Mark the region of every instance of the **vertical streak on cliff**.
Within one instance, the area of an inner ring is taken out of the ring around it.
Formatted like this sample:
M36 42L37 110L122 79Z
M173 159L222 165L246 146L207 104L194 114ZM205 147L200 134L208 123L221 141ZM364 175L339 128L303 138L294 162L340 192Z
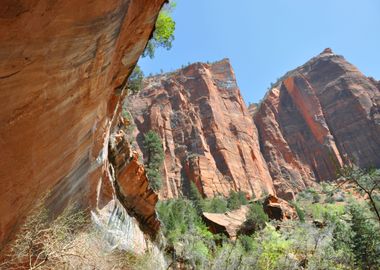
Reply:
M52 212L58 212L70 200L78 201L84 205L95 206L98 180L105 175L100 162L105 162L104 144L112 125L111 120L116 104L120 102L120 88L141 54L152 32L156 17L165 0L116 0L106 1L42 0L38 1L19 0L3 2L0 8L0 79L1 83L0 100L0 148L2 149L0 161L0 178L2 183L0 207L0 249L12 237L12 233L22 221L33 203L43 194L50 190L52 195L48 204Z
M232 68L228 60L224 60L210 64L196 63L174 72L150 77L145 80L143 90L135 97L129 97L130 110L140 133L137 137L138 142L142 133L152 129L159 133L162 137L165 150L165 179L163 189L160 194L163 198L170 198L187 192L189 181L194 182L205 196L226 195L232 190L240 190L246 192L251 196L259 196L266 192L274 193L271 178L264 160L260 152L256 128L241 97Z
M287 198L292 198L295 191L301 190L317 181L333 180L336 176L336 170L345 163L352 162L361 167L380 166L380 126L379 122L380 114L378 103L380 99L380 93L375 80L367 78L341 56L335 55L329 48L313 58L301 67L289 72L277 82L274 88L269 91L261 105L255 114L254 119L259 131L263 154L268 164L278 195Z

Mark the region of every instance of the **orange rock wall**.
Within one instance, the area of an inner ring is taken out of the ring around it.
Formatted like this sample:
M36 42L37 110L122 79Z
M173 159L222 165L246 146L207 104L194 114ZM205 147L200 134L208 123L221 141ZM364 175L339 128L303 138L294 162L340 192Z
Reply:
M291 199L295 192L313 184L314 181L331 180L335 179L337 170L345 163L356 163L359 167L380 166L380 92L376 85L376 81L365 76L341 56L335 55L330 49L325 51L302 66L290 72L271 89L254 115L254 119L258 128L263 154L266 160L277 191L278 196Z
M273 193L272 181L265 162L260 152L256 128L241 96L229 61L227 59L211 64L196 63L172 73L154 76L146 79L143 90L135 97L130 97L128 107L131 111L138 129L137 140L142 145L142 134L152 129L159 133L162 138L165 152L164 173L164 184L160 195L164 198L176 197L187 192L190 182L194 182L202 193L207 197L219 194L228 195L231 190L242 190L251 195L260 196L265 192Z
M155 20L164 0L112 0L108 1L40 0L3 0L0 6L0 176L1 183L0 198L0 249L4 245L28 212L34 202L50 190L50 202L48 206L53 212L62 208L69 199L81 201L84 205L95 204L97 182L104 173L104 163L107 156L104 152L110 130L111 121L119 100L120 88L142 52L153 29Z

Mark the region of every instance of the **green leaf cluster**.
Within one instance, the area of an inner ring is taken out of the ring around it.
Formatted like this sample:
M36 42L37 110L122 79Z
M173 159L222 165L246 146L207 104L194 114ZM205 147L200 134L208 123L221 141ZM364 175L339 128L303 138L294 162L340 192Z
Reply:
M164 48L168 50L172 48L172 43L174 40L174 35L176 23L171 16L171 12L175 5L173 2L164 7L159 14L156 21L155 28L152 38L149 41L147 45L143 54L143 57L149 56L150 58L154 58L156 48L160 47Z
M136 65L130 76L129 76L127 85L128 89L130 92L130 94L137 94L142 88L143 84L144 74L139 65Z

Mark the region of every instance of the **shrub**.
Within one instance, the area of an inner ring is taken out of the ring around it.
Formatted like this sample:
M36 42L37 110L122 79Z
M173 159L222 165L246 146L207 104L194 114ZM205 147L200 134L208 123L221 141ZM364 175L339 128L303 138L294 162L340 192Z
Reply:
M43 202L39 202L24 223L11 247L11 251L10 258L0 267L4 266L8 269L24 269L27 264L27 269L55 269L61 265L67 265L67 262L78 256L73 251L75 247L74 241L78 233L84 230L87 224L87 218L84 212L79 210L72 204L67 207L55 220L51 220L45 207Z
M189 194L189 198L193 203L199 215L200 214L202 213L203 198L194 182L191 182L190 185Z
M243 224L240 230L241 235L242 234L251 234L255 231L257 231L263 229L266 225L266 224L269 220L269 219L266 213L265 213L262 205L258 203L254 203L249 206L249 208L248 212L246 216L246 220Z
M365 194L373 212L374 212L378 220L379 225L380 223L380 208L378 208L378 204L376 203L375 196L380 193L380 169L376 169L372 168L368 169L359 169L354 166L345 166L340 170L339 174L347 180L348 180L357 187L363 196Z
M156 208L159 218L162 223L162 228L164 235L168 238L169 243L173 244L179 240L180 236L186 233L190 230L193 230L196 226L200 226L201 220L196 211L191 201L182 199L176 199L174 200L162 201L158 203Z
M128 89L131 93L131 94L135 94L139 92L141 89L143 84L144 74L139 65L136 65L134 69L128 79L127 85Z
M259 253L257 265L257 269L284 269L280 264L281 258L284 258L287 253L291 243L288 239L287 241L284 236L279 232L271 225L268 225L258 236L258 241L261 245Z
M203 200L202 205L202 209L204 212L219 213L224 213L228 211L227 204L227 200L223 197L219 196L221 197L216 197L209 199L207 199Z
M146 168L148 178L150 185L153 190L158 191L161 187L162 183L161 170L163 164L164 158L164 153L161 141L161 139L157 133L153 131L149 131L144 135L144 139L143 143L146 156L146 162L147 170Z
M214 238L202 221L196 209L191 201L182 199L174 199L171 200L159 202L156 209L162 224L162 230L169 243L169 248L177 260L187 265L189 269L203 269L210 257L210 253L215 245Z
M300 206L296 203L291 204L294 206L298 217L301 223L302 221L302 223L305 222L305 211L299 207Z
M245 252L250 252L254 250L254 241L252 237L247 235L240 235L238 239L243 247Z
M356 261L356 265L363 269L376 269L376 266L380 266L380 227L374 222L373 218L373 214L367 210L366 212L366 207L358 203L352 201L348 206L348 209L352 217L351 229L353 233L352 244L352 248Z
M162 178L160 172L156 169L152 169L148 167L146 170L148 181L149 179L149 184L151 188L155 191L159 191L161 189L162 185Z
M228 196L227 203L228 209L233 210L237 209L241 207L241 205L245 205L248 204L248 200L246 198L246 193L245 193L241 191L236 192L234 191L230 191L229 198Z

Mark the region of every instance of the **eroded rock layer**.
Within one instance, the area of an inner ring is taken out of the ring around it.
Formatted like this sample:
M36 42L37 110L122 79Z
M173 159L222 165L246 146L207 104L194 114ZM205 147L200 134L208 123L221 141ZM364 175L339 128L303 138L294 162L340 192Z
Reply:
M80 201L86 205L95 205L97 181L108 171L107 150L112 120L117 109L124 82L142 52L153 29L155 20L164 0L112 0L108 1L40 0L3 0L0 6L0 151L0 177L1 181L0 198L0 250L7 241L33 205L40 197L50 191L48 206L52 212L59 212L69 200Z
M276 83L274 87L269 91L254 116L259 133L262 150L279 196L287 198L292 198L294 192L302 189L316 181L335 179L337 169L344 164L354 163L361 167L380 166L380 91L378 87L378 82L365 76L355 67L349 63L341 56L334 54L330 49L326 50L302 66L288 73Z
M272 181L265 162L260 152L256 128L241 96L235 78L234 73L228 60L225 59L219 62L208 64L197 63L171 73L150 77L145 80L143 89L137 96L129 98L128 105L139 131L137 138L138 142L142 145L142 134L150 130L155 130L162 137L165 154L164 169L164 184L160 195L165 198L175 197L186 192L190 182L194 182L202 193L206 196L213 196L217 194L229 195L230 190L240 190L246 192L250 195L261 196L264 192L273 193Z

